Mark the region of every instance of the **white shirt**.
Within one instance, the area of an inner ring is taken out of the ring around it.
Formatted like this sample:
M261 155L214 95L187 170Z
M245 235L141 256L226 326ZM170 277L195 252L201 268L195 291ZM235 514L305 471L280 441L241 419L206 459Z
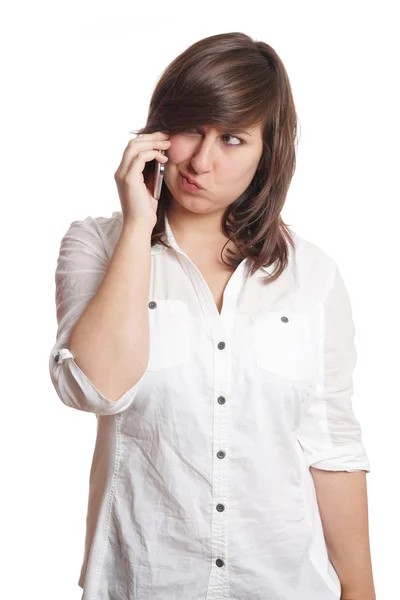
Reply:
M357 361L350 299L335 261L314 244L295 234L296 250L290 249L289 265L275 282L266 285L261 278L275 267L262 268L250 277L246 259L237 267L225 289L221 314L200 271L177 244L166 217L166 237L171 249L158 244L151 249L151 280L149 297L150 361L142 378L115 403L102 395L76 364L68 348L69 333L99 287L121 232L123 213L116 211L110 216L73 221L62 240L56 271L57 338L49 359L50 376L59 398L69 407L94 413L97 418L97 435L91 472L85 550L78 584L84 589L81 600L340 600L340 582L327 553L310 465L323 470L370 471L359 424L352 410L352 373Z

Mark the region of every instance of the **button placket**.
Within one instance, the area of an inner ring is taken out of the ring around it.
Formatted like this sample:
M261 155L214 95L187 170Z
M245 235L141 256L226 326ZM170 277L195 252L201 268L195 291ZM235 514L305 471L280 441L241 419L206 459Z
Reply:
M228 462L225 458L226 454L222 449L228 447L229 403L230 375L231 363L229 342L219 339L214 342L214 381L216 394L213 429L214 433L213 446L214 450L213 473L213 502L214 508L212 516L211 537L211 543L212 557L215 569L211 571L208 599L229 600L228 572L225 564L227 545L227 511L226 502L228 495ZM223 392L218 395L218 391Z
M239 296L242 292L245 283L244 272L245 260L240 264L226 286L222 311L218 313L214 300L202 274L190 259L178 249L178 258L183 268L190 278L196 291L214 349L214 392L213 431L213 452L214 456L212 477L213 483L213 500L214 506L224 507L222 511L215 508L212 514L211 533L211 558L216 568L212 569L209 582L207 600L229 600L229 586L228 569L225 565L227 545L227 510L222 501L226 501L228 494L228 460L219 460L226 455L221 448L228 448L229 406L229 397L231 381L231 366L230 346L236 315L236 309Z

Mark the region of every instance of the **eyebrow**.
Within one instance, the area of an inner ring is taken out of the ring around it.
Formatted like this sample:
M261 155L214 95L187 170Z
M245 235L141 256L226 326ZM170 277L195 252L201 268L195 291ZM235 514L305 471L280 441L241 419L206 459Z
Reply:
M245 134L251 137L251 134L246 131L242 130L229 130L229 133L234 134Z
M233 135L238 134L245 134L249 136L250 137L252 137L252 134L244 130L235 130L227 128L222 129L221 127L221 130L225 132ZM202 126L198 128L201 129L205 129Z

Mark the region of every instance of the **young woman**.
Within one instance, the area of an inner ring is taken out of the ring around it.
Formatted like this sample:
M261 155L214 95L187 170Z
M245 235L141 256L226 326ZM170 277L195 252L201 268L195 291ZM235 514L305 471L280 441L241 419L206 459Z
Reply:
M176 58L161 76L152 95L146 126L128 143L114 176L122 209L108 216L73 221L62 240L56 271L57 339L50 357L50 374L57 393L65 405L97 415L97 436L91 472L85 552L79 582L85 600L373 600L374 594L368 534L366 475L370 467L352 405L352 374L356 361L351 304L336 262L317 246L288 230L280 215L295 168L297 118L287 72L273 48L238 32L201 39ZM153 196L155 161L165 163L165 178L159 202Z

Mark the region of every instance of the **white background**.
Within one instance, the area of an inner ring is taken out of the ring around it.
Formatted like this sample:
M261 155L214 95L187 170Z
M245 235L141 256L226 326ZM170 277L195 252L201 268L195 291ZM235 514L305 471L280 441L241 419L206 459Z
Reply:
M133 130L145 124L149 98L159 75L174 57L197 40L221 32L241 31L272 46L285 64L292 86L300 127L297 167L282 215L294 231L321 247L337 261L352 300L358 361L354 376L353 408L363 428L363 439L371 464L371 473L367 475L373 567L378 600L397 597L399 572L399 368L398 206L399 202L399 37L394 2L337 1L264 2L146 2L90 1L51 2L17 2L0 16L1 82L0 110L2 230L2 371L1 418L2 475L1 498L2 596L7 599L80 600L82 591L77 585L83 552L89 474L96 429L96 416L66 408L55 393L48 372L48 359L56 334L54 275L60 241L72 221L89 216L110 216L120 205L113 176Z

